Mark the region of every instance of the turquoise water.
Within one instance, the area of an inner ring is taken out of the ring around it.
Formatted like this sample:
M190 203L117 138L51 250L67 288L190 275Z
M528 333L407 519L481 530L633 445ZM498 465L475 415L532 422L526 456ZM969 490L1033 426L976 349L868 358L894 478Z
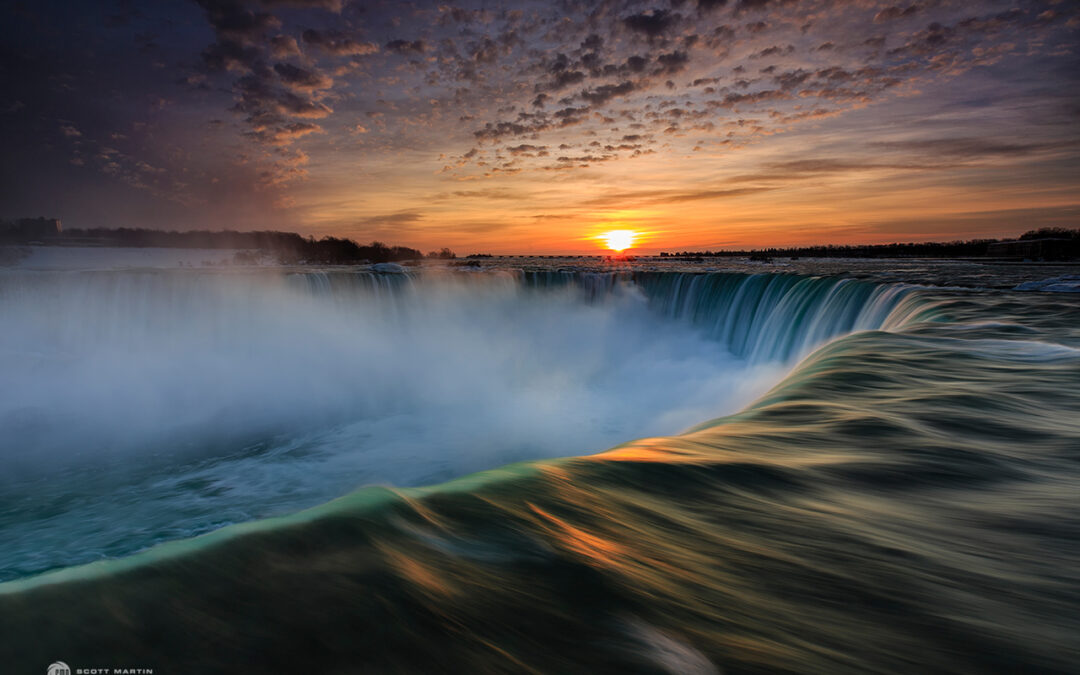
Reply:
M202 671L433 672L1068 672L1075 669L1080 618L1080 300L1072 294L937 288L845 278L774 274L624 272L608 274L543 271L385 277L342 272L236 279L152 278L129 284L157 307L167 290L188 313L143 311L138 327L117 320L135 296L115 280L67 310L111 317L112 335L94 342L107 325L92 326L65 343L43 330L34 345L51 359L64 346L70 367L89 354L122 375L135 346L186 366L154 373L175 392L206 381L192 355L217 354L213 365L249 358L207 403L156 393L182 420L167 451L157 450L155 407L122 398L149 423L130 427L130 448L110 439L119 419L109 398L95 409L96 426L70 416L78 440L46 425L7 426L50 457L40 464L26 447L5 450L17 479L5 481L3 568L11 582L0 586L0 640L21 664L96 663ZM7 278L3 297L9 317L33 301L65 302L65 281ZM289 396L257 377L269 359L288 355L304 366L283 375ZM311 321L357 309L370 332L349 321L330 332L297 320L298 307L309 307ZM77 568L57 561L87 550L112 558ZM236 428L263 437L239 450L225 442ZM231 427L203 411L231 401ZM284 299L294 311L280 321L253 308L279 308ZM35 372L43 379L86 371L49 370L44 360ZM128 345L119 355L106 348L122 333ZM194 540L180 537L243 521ZM298 344L317 347L316 356L300 357ZM79 439L96 453L68 452ZM444 376L457 385L433 397ZM406 487L352 487L378 481ZM198 443L209 430L220 446ZM8 356L26 344L7 339ZM362 366L374 352L382 369ZM429 478L462 477L433 487Z

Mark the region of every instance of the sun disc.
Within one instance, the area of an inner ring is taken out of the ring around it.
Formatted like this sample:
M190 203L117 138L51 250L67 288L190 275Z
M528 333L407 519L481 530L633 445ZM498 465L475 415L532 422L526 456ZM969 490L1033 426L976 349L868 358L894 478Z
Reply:
M616 230L607 232L602 236L609 248L617 252L620 252L632 246L635 238L635 232L628 230Z

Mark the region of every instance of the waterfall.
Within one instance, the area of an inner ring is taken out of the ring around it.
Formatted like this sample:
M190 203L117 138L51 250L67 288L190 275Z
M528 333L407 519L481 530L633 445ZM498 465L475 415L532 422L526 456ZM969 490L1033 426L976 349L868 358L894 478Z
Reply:
M672 320L690 322L727 347L732 354L753 361L788 361L802 356L828 340L854 331L895 328L904 323L914 308L904 302L911 296L912 287L897 284L883 285L851 279L831 277L810 277L788 274L689 273L677 272L622 272L606 273L542 270L523 272L521 278L526 287L543 288L578 287L586 300L594 302L632 286L639 289L657 313Z

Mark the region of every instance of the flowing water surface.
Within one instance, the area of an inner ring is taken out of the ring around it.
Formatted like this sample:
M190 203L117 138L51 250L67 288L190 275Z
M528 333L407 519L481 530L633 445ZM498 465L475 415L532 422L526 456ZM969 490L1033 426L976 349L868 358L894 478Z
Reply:
M237 665L275 672L598 672L1066 672L1076 669L1080 612L1080 295L930 286L911 268L854 275L645 269L485 268L384 274L363 270L10 270L0 274L0 373L0 541L0 647L17 663L79 662L224 672Z

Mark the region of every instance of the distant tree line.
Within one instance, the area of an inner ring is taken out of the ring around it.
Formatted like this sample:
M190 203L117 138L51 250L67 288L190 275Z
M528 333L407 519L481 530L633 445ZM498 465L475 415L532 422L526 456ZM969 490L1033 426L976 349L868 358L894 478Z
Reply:
M419 250L401 246L390 246L376 240L366 245L362 245L350 239L326 236L316 241L313 237L305 238L300 245L284 249L276 249L282 262L293 263L349 264L361 263L365 261L373 263L418 260L423 257Z
M376 241L363 245L351 239L327 236L320 239L292 232L270 231L165 231L140 228L119 228L63 229L58 218L24 218L9 222L0 221L0 244L88 245L95 246L257 250L268 252L282 263L355 264L415 260L425 257L419 250L401 246L392 246ZM980 257L1014 259L1067 260L1080 259L1080 229L1049 227L1028 231L1013 240L977 239L962 241L878 244L872 245L835 245L737 250L661 252L659 256L677 258L744 257L764 261L777 257L864 258L951 258ZM451 260L458 256L448 248L427 253L428 258ZM468 258L490 258L490 254L471 254ZM255 256L240 256L245 260Z
M661 252L660 257L693 258L718 257L748 257L753 260L767 261L774 257L853 258L944 258L989 257L1053 260L1068 260L1080 258L1080 229L1054 228L1043 228L1026 232L1014 240L983 239L943 242L898 243L867 245L830 245L740 250Z
M251 231L247 232L194 230L190 231L164 231L140 228L100 228L59 230L59 224L53 226L51 219L24 219L11 223L0 222L0 243L17 244L40 243L44 244L205 249L244 249L268 251L281 262L289 264L307 263L338 264L373 263L422 259L423 255L419 250L401 246L392 246L376 241L363 245L351 239L327 236L320 239L304 237L297 233L276 231Z
M0 244L15 244L35 242L45 242L58 237L62 234L62 227L59 219L38 217L39 218L23 218L8 222L0 221Z
M1019 240L1049 239L1058 238L1056 239L1075 240L1080 239L1080 229L1072 229L1057 227L1045 227L1035 230L1031 230L1026 232L1019 237Z

